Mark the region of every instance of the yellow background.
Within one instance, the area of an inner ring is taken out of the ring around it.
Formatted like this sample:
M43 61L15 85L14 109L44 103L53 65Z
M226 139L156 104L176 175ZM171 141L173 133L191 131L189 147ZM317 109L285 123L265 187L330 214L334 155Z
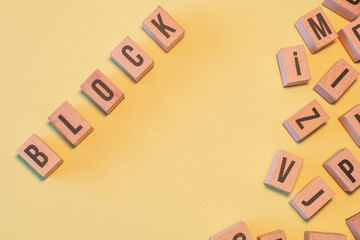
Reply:
M188 0L158 1L2 1L0 10L1 130L0 193L0 239L149 239L194 240L205 239L239 220L245 221L254 237L279 228L285 230L289 239L303 239L303 230L342 232L353 239L345 223L346 218L360 211L360 189L351 195L346 194L323 168L322 163L340 148L346 147L360 159L359 150L336 118L359 103L360 83L355 83L335 105L328 104L311 88L338 59L343 57L359 70L360 66L353 64L339 41L313 55L306 49L313 79L306 85L283 89L275 55L281 47L304 44L293 24L298 18L321 4L321 0L221 1L214 0L200 1ZM155 60L155 66L137 85L110 60L109 52L128 34ZM63 158L65 163L44 182L17 156L16 151L33 132L37 134ZM267 188L263 183L274 154L280 148L305 158L304 165L293 192L288 196ZM49 124L47 117L65 100L69 101L95 129L78 147L72 148ZM186 31L185 38L167 54L142 29L142 22L158 5L162 5ZM80 91L80 85L97 67L126 94L125 100L107 117ZM291 197L319 174L336 193L332 201L308 222L304 221L288 203ZM301 143L296 143L281 124L284 120L316 97L330 116L327 124ZM337 32L349 22L324 7L326 13Z

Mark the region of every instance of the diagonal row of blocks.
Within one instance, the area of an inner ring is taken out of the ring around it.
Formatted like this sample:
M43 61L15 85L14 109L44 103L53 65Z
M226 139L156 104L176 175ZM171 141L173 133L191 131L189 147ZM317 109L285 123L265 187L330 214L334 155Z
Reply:
M154 63L153 59L142 50L128 35L110 54L112 59L136 82L140 81L153 67ZM184 29L159 5L143 22L143 28L167 53L184 37ZM77 146L93 131L93 127L65 100L48 118L51 122L73 146ZM34 133L16 152L45 179L62 164L63 160L44 142ZM88 95L106 114L110 114L124 98L124 93L114 84L97 68L81 86L82 91Z

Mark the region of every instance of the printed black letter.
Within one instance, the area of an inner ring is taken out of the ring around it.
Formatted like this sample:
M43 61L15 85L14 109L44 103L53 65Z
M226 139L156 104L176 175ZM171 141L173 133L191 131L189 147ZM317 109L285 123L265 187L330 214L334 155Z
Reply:
M38 148L34 145L29 145L24 151L28 156L32 158L41 168L45 166L48 161L48 157L42 152L39 152ZM40 156L42 158L42 162L38 157ZM32 149L34 152L33 154L31 151Z

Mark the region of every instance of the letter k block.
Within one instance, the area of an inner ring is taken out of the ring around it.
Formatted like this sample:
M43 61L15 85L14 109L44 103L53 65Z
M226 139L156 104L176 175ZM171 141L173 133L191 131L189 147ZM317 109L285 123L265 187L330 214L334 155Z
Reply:
M143 28L163 49L167 52L169 52L184 36L185 31L160 5L143 21Z

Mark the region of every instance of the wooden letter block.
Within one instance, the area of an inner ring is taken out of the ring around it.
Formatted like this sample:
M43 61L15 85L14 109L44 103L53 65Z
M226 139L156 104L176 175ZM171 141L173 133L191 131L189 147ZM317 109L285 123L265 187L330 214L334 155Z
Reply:
M346 148L338 150L332 157L330 157L327 161L323 163L323 166L341 187L344 191L349 192L353 192L360 184L360 164L351 152Z
M169 52L184 36L185 31L183 29L160 5L143 21L143 27L146 32L167 52Z
M296 113L286 120L283 124L295 141L299 141L303 139L318 128L327 121L329 117L317 100L314 100L308 104Z
M290 203L293 207L305 220L309 219L317 212L328 202L331 200L334 195L334 193L331 189L320 177L316 177L304 188L290 200Z
M351 231L354 236L356 240L360 240L360 212L355 215L347 219L346 222Z
M360 147L360 105L356 105L355 107L350 110L340 117L339 116L339 120L349 134L358 146Z
M358 62L360 59L360 19L358 19L343 28L338 32L339 39L342 44L354 62Z
M338 36L322 9L319 7L299 18L295 25L298 31L302 37L309 49L311 53L313 53L325 47L334 41Z
M286 236L284 231L280 230L278 230L276 231L262 235L258 236L257 239L258 240L287 240Z
M124 99L124 95L105 75L98 69L91 74L91 76L81 85L81 89L99 106L102 110L108 114Z
M340 59L330 69L319 82L315 85L314 90L321 95L324 99L330 103L333 103L337 101L353 83L360 73L356 70L348 63L344 59Z
M299 174L303 163L303 159L299 157L287 152L283 150L276 151L276 153L269 170L264 183L279 190L289 193L292 192L294 186L297 178Z
M249 231L244 222L241 221L237 223L224 230L217 234L211 237L210 236L210 240L253 240L253 239Z
M302 44L298 46L289 47L280 49L277 54L277 59L283 84L284 88L285 87L302 84L307 83L311 78L310 72L306 55L305 48Z
M17 153L30 165L43 177L46 178L52 174L63 162L63 160L45 143L36 135L34 133L17 151Z
M323 5L349 21L352 21L357 18L357 17L360 13L360 1L358 0L324 0Z
M144 52L128 35L110 54L112 59L135 81L138 82L153 68L154 64L153 59Z
M306 231L304 234L304 240L346 240L346 235L335 233L316 232L314 231Z
M85 119L66 101L56 110L51 114L48 118L52 123L71 143L76 146L91 133L93 129Z

